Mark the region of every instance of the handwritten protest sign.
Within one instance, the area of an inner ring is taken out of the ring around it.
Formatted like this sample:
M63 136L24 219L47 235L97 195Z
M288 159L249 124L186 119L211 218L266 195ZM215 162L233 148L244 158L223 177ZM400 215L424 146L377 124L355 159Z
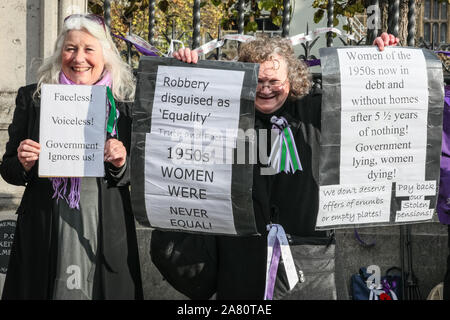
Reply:
M137 100L133 116L132 149L137 150L132 156L132 166L139 174L132 173L132 198L136 219L143 224L163 229L216 234L252 234L256 232L251 197L251 166L235 166L232 160L233 150L237 146L238 129L252 127L254 113L253 102L256 85L255 64L229 63L204 61L192 66L187 65L173 59L145 58L141 60L138 76Z
M360 48L341 48L330 51L322 50L322 67L324 85L323 112L322 150L320 180L320 207L316 225L317 229L331 227L344 227L350 225L375 225L429 221L433 219L436 200L441 141L443 97L441 65L434 55L419 49L405 48L388 48L381 52L376 48L364 47ZM404 189L413 190L411 194Z
M41 153L39 159L39 176L56 177L99 177L104 176L103 154L104 152L106 115L106 86L58 85L43 84L41 91L40 134Z

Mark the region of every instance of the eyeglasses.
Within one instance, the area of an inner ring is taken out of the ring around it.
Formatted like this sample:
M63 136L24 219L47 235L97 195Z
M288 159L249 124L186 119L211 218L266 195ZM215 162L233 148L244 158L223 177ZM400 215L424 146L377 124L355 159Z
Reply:
M262 91L264 87L268 87L270 91L277 91L282 89L287 82L288 80L288 78L287 77L284 81L278 80L271 80L263 82L258 79L258 81L256 89L257 92Z
M103 17L100 16L95 14L73 14L68 16L64 19L64 23L68 20L74 18L85 18L87 19L95 22L102 26L105 32L106 32L105 22L103 18Z

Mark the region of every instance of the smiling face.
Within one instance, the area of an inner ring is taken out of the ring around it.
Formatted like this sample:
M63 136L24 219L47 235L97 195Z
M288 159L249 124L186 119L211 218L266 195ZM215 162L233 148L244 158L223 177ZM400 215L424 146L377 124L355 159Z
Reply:
M289 94L290 86L288 76L287 64L284 58L279 55L275 54L272 60L266 61L260 64L260 68L258 78L258 83L255 104L256 109L263 113L268 114L272 113L279 109L285 102Z
M72 30L67 33L64 41L61 54L62 60L62 70L66 77L76 84L93 85L99 80L104 68L104 58L101 44L97 39L85 30Z

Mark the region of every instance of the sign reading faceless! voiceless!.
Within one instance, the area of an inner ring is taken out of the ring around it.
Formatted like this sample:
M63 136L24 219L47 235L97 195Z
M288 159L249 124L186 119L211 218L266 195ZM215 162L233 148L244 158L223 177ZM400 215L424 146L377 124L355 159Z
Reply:
M383 225L431 221L435 218L435 208L438 190L442 129L443 91L443 79L441 62L431 51L411 48L387 48L382 52L374 47L335 48L320 49L323 87L321 159L320 164L320 205L316 225L317 229L335 228L359 225Z
M6 274L8 266L9 257L11 252L11 248L13 243L15 230L16 226L16 220L0 220L0 274ZM1 292L1 287L0 290Z
M246 130L253 127L254 115L254 101L258 67L254 64L231 62L202 61L192 66L174 59L145 57L140 61L136 99L133 115L132 148L131 163L132 168L131 185L133 209L137 220L142 224L163 229L215 234L243 235L256 233L251 195L252 179L252 166L233 163L233 152L237 144L239 129Z

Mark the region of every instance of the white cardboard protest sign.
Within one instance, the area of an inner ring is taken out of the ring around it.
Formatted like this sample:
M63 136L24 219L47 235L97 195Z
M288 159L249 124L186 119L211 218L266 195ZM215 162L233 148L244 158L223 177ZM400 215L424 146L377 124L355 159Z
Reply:
M104 177L104 162L103 158L106 133L106 115L107 99L105 86L69 85L61 85L43 84L41 90L40 135L41 152L39 158L39 176L44 177Z
M403 223L429 220L433 218L434 208L430 208L430 200L426 200L423 196L436 196L436 180L426 181L428 121L429 103L429 84L426 59L421 49L392 47L381 51L374 47L337 48L340 82L340 143L339 184L321 185L320 190L320 206L316 226L321 227L357 224L388 224L393 221ZM392 203L394 198L401 204L398 211ZM409 194L406 190L414 193Z

